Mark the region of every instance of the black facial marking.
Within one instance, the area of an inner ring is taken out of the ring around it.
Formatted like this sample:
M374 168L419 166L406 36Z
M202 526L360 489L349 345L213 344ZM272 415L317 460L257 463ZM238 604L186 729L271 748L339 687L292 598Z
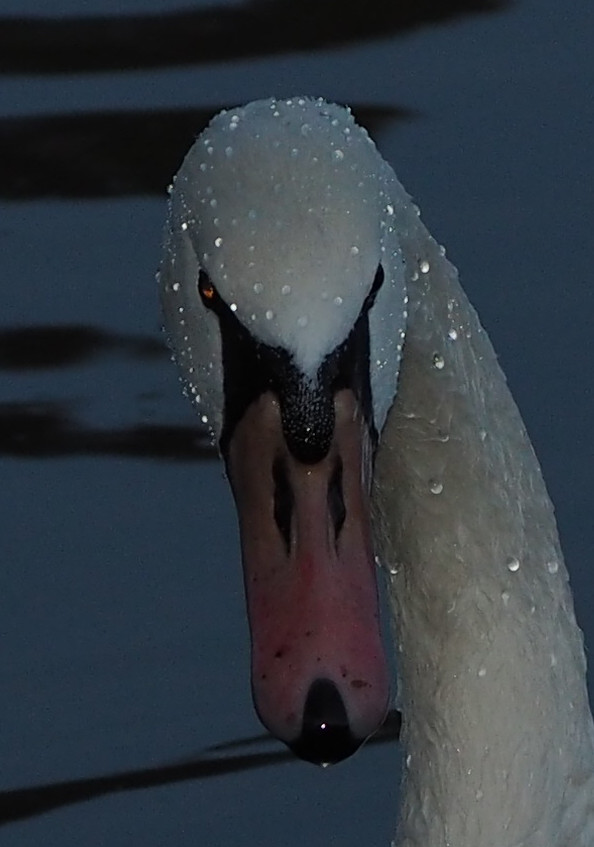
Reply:
M366 298L363 309L367 312L373 306L378 292L383 284L385 276L383 267L380 262L377 269L372 286Z
M337 543L346 518L346 509L343 494L343 467L342 460L338 457L329 483L327 496L328 502L328 510L333 523L335 538L335 543Z
M273 464L274 498L274 520L284 541L287 555L289 555L291 546L291 529L292 517L294 506L294 498L290 483L288 478L286 464L281 458L276 458Z
M305 464L315 464L326 456L331 444L334 428L334 397L339 390L349 388L354 392L368 426L374 446L377 439L377 432L374 425L370 381L368 313L384 280L384 271L380 264L356 322L345 341L326 357L319 368L315 380L310 380L295 366L289 353L284 349L267 345L255 339L217 292L204 269L199 272L198 288L203 304L217 315L221 331L225 406L220 448L225 458L233 431L249 405L267 391L273 392L279 399L283 432L287 446L294 458Z

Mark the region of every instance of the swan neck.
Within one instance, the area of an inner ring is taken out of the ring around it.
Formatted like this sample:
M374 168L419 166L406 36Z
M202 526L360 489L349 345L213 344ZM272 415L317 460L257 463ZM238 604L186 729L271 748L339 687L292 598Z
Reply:
M403 714L404 771L401 815L397 843L401 847L461 847L587 845L594 839L594 742L585 681L585 662L581 633L577 627L553 513L537 461L490 344L457 281L456 273L419 222L411 218L403 229L411 234L405 247L411 307L397 401L390 412L377 455L375 484L376 546L388 573L388 592L393 609L399 683L398 704ZM413 274L420 254L430 272Z

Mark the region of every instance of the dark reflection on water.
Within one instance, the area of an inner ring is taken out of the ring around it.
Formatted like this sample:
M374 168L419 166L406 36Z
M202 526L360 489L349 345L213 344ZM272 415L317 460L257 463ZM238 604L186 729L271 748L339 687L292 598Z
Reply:
M71 413L66 403L42 403L32 402L0 404L0 455L26 458L52 458L70 456L121 456L172 461L192 461L218 458L217 450L212 446L208 435L197 426L191 427L145 424L126 428L110 429L95 429L82 425Z
M325 48L373 38L384 38L424 25L443 22L458 16L503 10L510 5L510 0L399 0L375 0L371 2L346 2L339 0L262 0L231 7L155 14L86 18L6 18L0 21L0 42L3 46L0 73L68 73L84 71L153 68L161 66L193 64Z
M141 424L130 427L114 429L88 427L77 420L72 404L67 402L27 400L23 402L0 403L0 455L43 458L83 455L124 456L140 458L183 461L192 461L217 458L217 454L206 431L197 424L189 427L159 424ZM153 338L112 333L92 327L91 326L34 326L0 331L0 369L15 371L48 370L78 365L108 354L118 354L120 358L163 359L166 354L165 345Z
M0 330L0 369L15 370L44 369L76 365L101 355L115 352L134 357L146 359L163 357L165 346L154 338L119 334L99 329L91 326L75 325L52 326L32 326Z
M215 759L210 755L183 762L83 779L62 782L0 792L0 825L43 814L63 806L84 802L104 795L163 786L179 782L208 778L255 769L297 760L287 749L273 751L221 756ZM401 718L399 711L392 710L381 729L367 744L383 743L397 740L400 732ZM273 740L265 735L217 746L206 753L212 753Z

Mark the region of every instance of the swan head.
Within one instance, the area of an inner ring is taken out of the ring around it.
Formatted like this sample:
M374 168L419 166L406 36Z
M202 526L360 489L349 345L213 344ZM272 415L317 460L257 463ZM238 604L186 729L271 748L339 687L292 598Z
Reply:
M379 632L374 564L369 525L369 489L375 445L395 393L406 314L403 260L395 228L390 186L393 175L368 136L347 110L318 99L263 100L216 116L188 153L172 186L160 280L166 327L187 391L220 446L238 509L245 583L252 638L252 684L256 708L265 725L304 758L319 762L337 761L354 751L383 721L389 696L388 675Z

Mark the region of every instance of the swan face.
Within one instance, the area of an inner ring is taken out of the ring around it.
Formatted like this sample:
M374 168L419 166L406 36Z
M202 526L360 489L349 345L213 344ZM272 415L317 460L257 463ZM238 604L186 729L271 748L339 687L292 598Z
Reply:
M252 642L252 681L256 707L265 725L303 756L316 761L336 761L353 751L382 721L388 700L387 672L380 639L368 506L373 449L394 396L406 313L403 262L394 226L390 190L391 173L366 133L345 109L317 100L260 101L216 117L191 149L173 183L160 279L166 326L189 395L221 447L238 509Z

